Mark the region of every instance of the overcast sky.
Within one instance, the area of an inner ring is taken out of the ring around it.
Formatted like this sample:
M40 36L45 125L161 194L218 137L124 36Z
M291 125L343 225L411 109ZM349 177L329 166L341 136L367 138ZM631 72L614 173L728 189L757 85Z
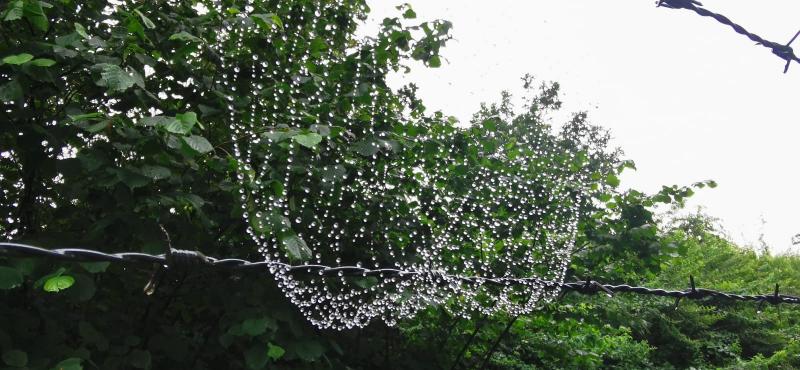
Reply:
M639 168L623 176L623 186L654 192L662 185L687 184L712 178L720 184L717 189L703 190L689 203L689 207L705 206L705 213L721 218L728 234L741 244L756 244L761 233L773 251L797 251L791 244L791 236L800 232L800 198L798 156L800 141L800 65L794 64L786 75L782 74L784 62L765 49L709 18L699 16L690 11L657 8L651 0L594 1L586 0L557 1L517 0L369 0L373 12L372 25L387 15L399 15L394 6L410 1L421 20L441 18L453 21L455 40L442 52L447 61L440 69L418 69L397 81L397 85L412 81L420 86L420 95L428 107L467 122L482 101L495 101L502 89L520 92L520 77L529 72L540 80L561 82L565 111L588 111L592 122L610 129L616 143ZM800 0L751 1L737 0L705 0L705 8L723 14L766 39L784 43L800 29ZM794 46L800 50L800 39Z

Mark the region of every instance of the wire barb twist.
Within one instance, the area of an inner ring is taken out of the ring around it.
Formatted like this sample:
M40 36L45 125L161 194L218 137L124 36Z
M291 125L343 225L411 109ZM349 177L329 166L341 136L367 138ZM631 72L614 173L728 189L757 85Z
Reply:
M699 15L712 18L716 20L720 23L731 27L734 31L771 50L771 52L786 62L783 73L787 73L790 65L792 61L800 63L800 59L794 52L790 45L800 36L799 30L792 39L786 44L782 44L767 40L758 35L748 31L742 26L735 23L731 20L723 15L712 12L702 7L704 5L698 1L690 0L659 0L655 2L657 7L663 7L673 9L684 9L693 11Z
M596 294L602 292L610 296L617 292L676 298L676 307L681 299L701 300L707 298L722 300L749 301L758 302L760 308L765 302L774 305L784 304L800 304L800 297L780 294L777 284L774 293L761 295L742 295L706 289L696 288L694 278L690 276L690 290L675 291L637 286L604 284L588 278L584 281L561 283L533 278L509 278L505 277L491 278L475 276L448 275L441 271L411 271L388 268L378 269L369 269L352 266L294 265L273 261L250 261L239 259L222 259L206 256L199 252L171 248L169 255L153 255L132 252L114 253L106 253L94 250L69 248L59 249L47 249L25 244L8 242L0 242L0 256L9 256L50 258L71 261L113 262L135 264L156 264L167 269L180 269L185 270L198 268L243 269L283 269L290 273L300 275L308 274L326 277L359 276L373 276L381 278L407 279L416 276L430 274L446 276L466 284L488 284L501 286L539 284L545 287L562 289L562 294L571 291L586 294Z

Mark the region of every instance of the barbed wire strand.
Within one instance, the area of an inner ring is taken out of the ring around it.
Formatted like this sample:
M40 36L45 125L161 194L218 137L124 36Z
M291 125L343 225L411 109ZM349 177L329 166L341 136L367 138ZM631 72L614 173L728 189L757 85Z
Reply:
M742 26L735 23L725 16L708 10L702 7L702 3L694 0L658 0L656 3L657 7L664 7L674 9L685 9L690 10L701 16L713 18L720 23L731 27L734 31L771 50L771 52L785 61L784 73L788 72L788 69L792 61L800 63L800 59L794 52L790 45L800 36L800 30L795 34L788 43L782 44L768 40L747 30Z
M535 278L526 278L465 276L448 274L442 271L413 271L388 268L374 269L352 266L329 266L309 264L293 265L275 261L250 261L232 258L223 259L206 256L196 251L171 249L169 254L155 255L134 252L108 253L94 250L73 248L47 249L26 244L7 242L0 242L0 256L32 257L47 258L79 262L110 262L134 264L156 264L167 269L183 271L206 268L237 269L273 269L282 270L295 275L311 274L326 277L373 277L406 279L422 275L434 275L445 276L468 284L505 286L512 285L523 285L530 286L532 282L548 288L559 288L564 293L572 291L584 294L599 294L630 293L675 298L677 305L681 299L699 300L709 298L723 300L746 301L758 302L760 306L767 302L773 305L783 304L800 304L800 297L780 294L777 285L773 294L745 295L695 287L694 278L690 276L690 289L681 291L639 286L604 284L588 278L584 281L562 283Z

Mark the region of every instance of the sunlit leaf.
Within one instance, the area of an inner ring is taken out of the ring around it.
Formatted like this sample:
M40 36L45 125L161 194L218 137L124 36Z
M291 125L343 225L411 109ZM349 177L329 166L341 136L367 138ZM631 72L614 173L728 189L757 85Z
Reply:
M75 283L75 279L68 275L60 275L49 278L45 281L43 289L48 292L58 292L69 288Z
M30 64L35 66L42 67L49 67L57 63L54 60L50 59L42 58L38 58L40 59L35 59L30 62Z
M21 65L30 61L33 59L33 55L26 53L20 53L22 54L11 55L7 56L2 59L3 64Z

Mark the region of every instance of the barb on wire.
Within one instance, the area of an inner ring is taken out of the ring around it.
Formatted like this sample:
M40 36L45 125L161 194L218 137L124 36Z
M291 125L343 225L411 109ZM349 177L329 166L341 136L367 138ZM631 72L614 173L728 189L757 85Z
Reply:
M736 32L747 37L751 40L771 50L771 52L786 62L784 69L784 73L788 72L788 69L792 61L800 63L800 59L794 52L790 45L800 36L800 30L795 34L788 43L782 44L767 40L747 30L723 15L712 12L702 7L704 5L698 1L690 0L657 0L656 7L664 7L672 9L685 9L693 11L699 15L712 18L716 20L720 23L730 27Z
M102 261L135 264L157 264L169 269L180 269L184 271L194 268L253 269L268 269L283 270L296 275L309 274L326 277L357 276L373 276L381 278L408 279L419 275L443 274L467 284L487 284L501 286L517 284L528 285L535 283L549 287L562 289L562 293L572 291L584 294L594 294L602 292L611 295L616 292L676 298L676 306L680 299L698 300L708 298L759 302L759 307L766 303L774 305L785 304L800 304L800 297L780 294L777 284L774 293L761 295L743 295L699 288L695 286L694 278L690 276L690 288L682 291L675 291L637 286L604 284L588 278L584 281L561 283L533 278L494 278L454 275L448 275L440 272L405 270L388 268L374 269L352 266L294 265L273 261L251 261L230 258L224 259L206 256L196 251L171 249L170 254L180 258L172 258L165 255L152 255L134 252L108 253L93 250L68 248L60 249L47 249L20 243L0 242L0 256L38 257L72 261Z

